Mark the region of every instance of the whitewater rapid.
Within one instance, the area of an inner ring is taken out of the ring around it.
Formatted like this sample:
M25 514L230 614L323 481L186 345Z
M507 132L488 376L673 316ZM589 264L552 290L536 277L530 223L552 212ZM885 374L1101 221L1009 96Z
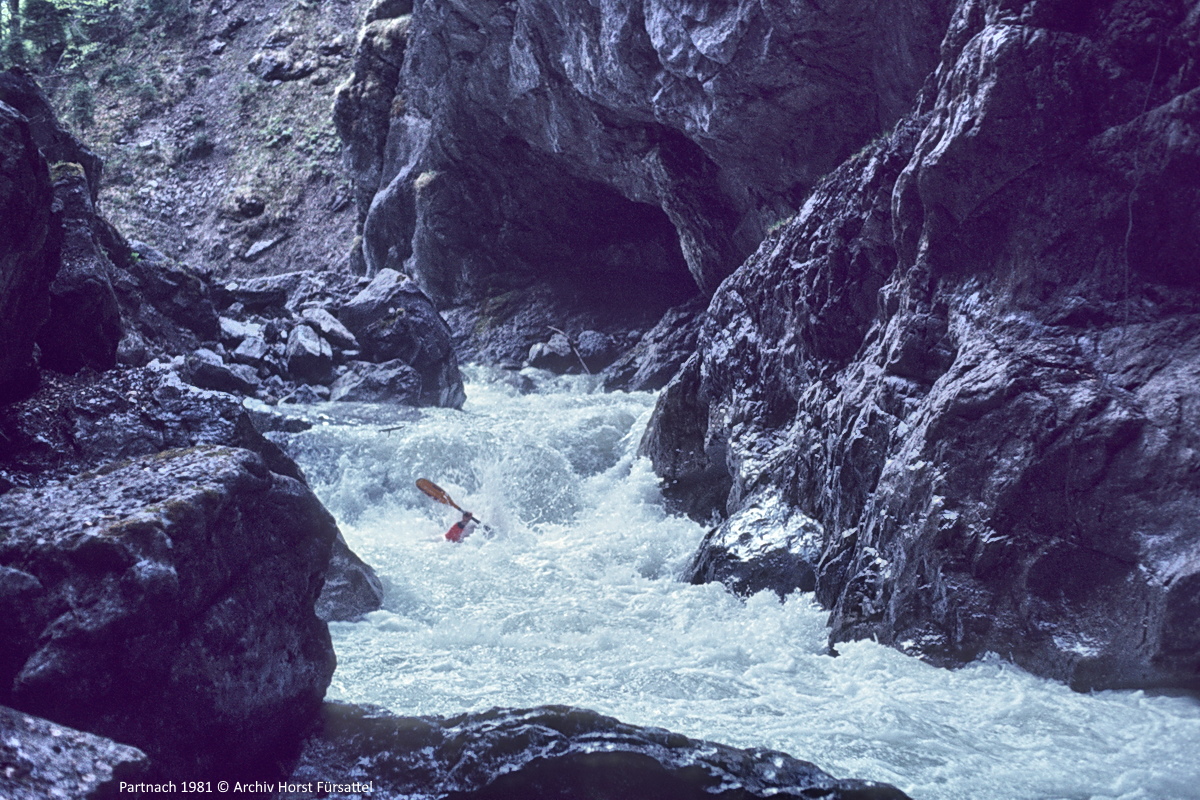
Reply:
M665 512L655 475L634 453L656 397L648 393L602 393L589 378L532 377L538 391L522 395L520 376L471 367L463 411L356 404L329 404L290 411L315 423L312 429L280 438L338 521L347 543L379 573L387 589L384 607L361 622L330 624L339 662L329 698L381 705L403 715L451 715L500 707L566 704L735 746L779 749L836 775L891 782L918 800L1087 800L1200 800L1200 700L1112 691L1080 694L990 658L957 671L941 670L869 641L839 645L840 657L826 655L826 615L803 593L781 602L768 592L741 601L717 585L692 586L677 579L704 533L703 526ZM459 515L415 490L417 477L430 477L492 528L455 546L442 536Z

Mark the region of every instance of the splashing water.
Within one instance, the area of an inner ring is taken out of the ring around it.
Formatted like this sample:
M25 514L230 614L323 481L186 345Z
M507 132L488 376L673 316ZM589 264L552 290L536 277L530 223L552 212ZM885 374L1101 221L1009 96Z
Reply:
M736 746L773 748L812 762L835 775L891 782L918 800L1200 799L1200 702L1192 698L1112 691L1081 694L993 659L947 672L868 641L839 645L840 657L825 656L826 614L800 593L781 603L769 592L741 601L717 585L692 586L677 579L705 531L689 520L667 514L649 465L633 455L655 398L653 394L600 393L589 379L539 378L538 393L524 395L499 371L471 368L465 411L403 409L380 405L334 404L298 411L318 424L284 440L356 552L375 567L386 587L385 607L360 622L330 625L339 660L330 698L385 706L402 715L449 715L492 708L565 704ZM430 477L492 528L455 545L442 536L459 514L424 497L413 485L417 477Z

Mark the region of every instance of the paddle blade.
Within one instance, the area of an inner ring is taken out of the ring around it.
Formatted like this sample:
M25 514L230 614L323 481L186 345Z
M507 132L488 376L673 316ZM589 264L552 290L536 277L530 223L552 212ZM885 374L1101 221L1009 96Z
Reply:
M427 479L422 478L416 480L416 485L418 489L438 502L452 507L461 511L462 510L450 497L445 491Z

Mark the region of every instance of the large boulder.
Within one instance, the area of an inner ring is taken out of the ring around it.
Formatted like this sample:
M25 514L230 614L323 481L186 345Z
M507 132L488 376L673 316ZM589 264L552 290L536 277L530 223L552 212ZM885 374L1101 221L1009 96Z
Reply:
M0 101L0 216L4 221L4 232L0 236L0 343L0 401L31 391L37 383L33 360L35 339L49 312L48 288L58 269L59 220L51 213L52 191L46 163L34 141L28 121L12 107Z
M0 700L18 709L134 745L148 753L159 776L234 779L272 776L318 708L336 663L327 628L313 613L337 530L332 518L301 480L272 472L256 453L229 447L203 446L148 456L36 489L16 489L0 497L0 561L12 579L23 578L30 596L2 616L20 621L10 634L0 687Z
M179 355L193 349L196 341L213 341L220 335L220 325L209 283L190 269L142 242L125 243L115 231L110 249L120 254L115 260L120 271L114 281L127 326L138 327L147 339L161 346L172 355Z
M716 797L744 800L772 797L818 797L830 800L903 800L907 796L887 784L832 777L814 765L774 751L740 749L692 739L660 729L637 727L582 709L553 706L524 710L498 709L446 719L401 718L380 709L326 703L319 728L307 742L290 782L301 786L283 796L289 800L309 800L320 797L318 782L346 785L370 783L369 791L385 797L436 796L476 800L579 797L582 786L592 800L705 800Z
M331 380L334 365L332 348L329 343L308 325L302 324L293 327L288 336L285 354L288 373L299 382L321 384L327 383Z
M259 385L256 371L248 365L236 363L228 364L215 352L206 348L199 348L185 359L184 372L189 383L200 388L232 393L253 395Z
M358 361L350 362L343 373L332 383L330 399L334 401L380 402L397 403L407 405L421 405L421 392L423 383L419 374L400 358L378 364Z
M340 309L339 318L356 338L367 360L381 362L398 359L413 368L421 380L419 404L460 408L465 397L448 326L415 281L393 270L383 270L358 294Z
M71 798L75 800L96 800L120 796L122 782L134 783L145 774L148 763L146 755L137 749L0 706L0 793L8 800L45 800L49 798Z
M978 2L961 2L923 106L888 136L847 162L818 186L794 221L770 238L713 298L694 359L665 391L644 446L679 501L698 514L736 514L767 497L782 500L820 527L812 556L818 599L832 609L832 640L872 637L942 664L960 664L988 651L1078 687L1200 686L1200 547L1194 534L1200 499L1200 381L1200 74L1195 69L1200 20L1172 2L1102 3L1077 12L1066 4Z

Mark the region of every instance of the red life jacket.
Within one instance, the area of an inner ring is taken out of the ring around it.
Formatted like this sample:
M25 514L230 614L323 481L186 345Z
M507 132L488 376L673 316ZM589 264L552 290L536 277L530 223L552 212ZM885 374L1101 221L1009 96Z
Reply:
M451 542L459 542L462 540L466 523L463 521L458 521L447 532L444 537Z

